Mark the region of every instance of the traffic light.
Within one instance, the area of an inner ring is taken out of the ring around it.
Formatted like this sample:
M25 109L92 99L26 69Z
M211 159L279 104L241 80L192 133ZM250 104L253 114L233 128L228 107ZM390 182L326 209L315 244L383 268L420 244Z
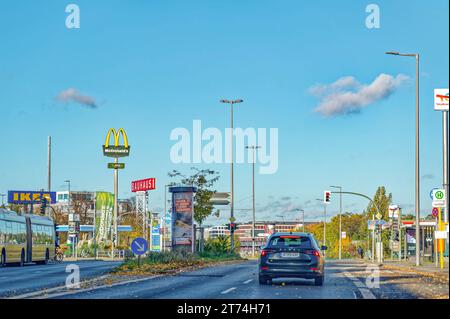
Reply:
M47 204L47 200L44 196L41 200L40 210L40 214L43 215L45 215L45 212Z
M236 230L236 224L234 223L229 223L228 226L229 230L232 231Z
M324 203L330 203L331 199L331 191L324 191Z

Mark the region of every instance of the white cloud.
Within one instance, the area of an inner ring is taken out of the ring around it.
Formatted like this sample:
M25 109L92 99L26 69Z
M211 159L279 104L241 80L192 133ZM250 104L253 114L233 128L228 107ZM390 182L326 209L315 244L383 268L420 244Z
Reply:
M96 108L97 106L96 102L92 97L80 94L77 90L73 88L69 88L69 89L63 91L58 94L57 98L59 101L66 102L75 102L84 106L91 108Z
M351 76L344 77L339 79L333 83L325 85L320 84L308 89L311 94L321 99L319 105L315 108L315 112L319 113L327 117L361 112L359 111L371 104L387 98L402 84L409 78L401 73L395 77L387 74L380 74L371 84L360 84L355 78Z

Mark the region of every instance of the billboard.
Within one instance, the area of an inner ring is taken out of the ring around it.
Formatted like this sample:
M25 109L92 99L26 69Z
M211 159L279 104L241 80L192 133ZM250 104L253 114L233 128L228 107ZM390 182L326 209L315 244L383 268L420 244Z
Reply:
M133 181L132 182L131 186L132 192L144 191L153 190L156 188L156 179L154 178L149 178L141 180Z
M97 242L104 242L111 239L112 223L112 219L114 204L114 194L107 192L96 192L95 213L95 234Z
M51 203L52 204L56 203L56 192L29 191L18 191L12 190L8 192L8 204L40 204L42 199L43 198L47 199L47 203Z
M190 187L173 187L169 189L172 193L172 246L191 246L193 237L193 190L196 188Z

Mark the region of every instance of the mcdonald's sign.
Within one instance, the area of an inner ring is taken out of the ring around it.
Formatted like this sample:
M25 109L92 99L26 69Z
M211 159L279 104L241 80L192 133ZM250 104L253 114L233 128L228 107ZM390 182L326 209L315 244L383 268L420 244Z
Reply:
M103 146L103 152L104 156L113 157L117 158L118 157L124 157L129 156L130 148L125 130L121 127L117 132L114 128L110 128L107 134L105 142ZM113 134L114 140L114 144L110 146L110 141L111 133ZM119 145L119 140L121 134L123 138L123 145Z

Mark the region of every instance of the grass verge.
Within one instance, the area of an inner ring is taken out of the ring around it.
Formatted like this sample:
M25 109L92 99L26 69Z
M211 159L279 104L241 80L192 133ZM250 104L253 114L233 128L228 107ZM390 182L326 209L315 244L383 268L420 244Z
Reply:
M151 252L148 256L141 258L140 265L139 267L137 258L125 262L117 268L113 270L113 274L120 275L139 275L168 274L187 269L193 269L208 265L226 262L239 261L246 260L236 254L203 252L204 253L195 254L184 252Z

